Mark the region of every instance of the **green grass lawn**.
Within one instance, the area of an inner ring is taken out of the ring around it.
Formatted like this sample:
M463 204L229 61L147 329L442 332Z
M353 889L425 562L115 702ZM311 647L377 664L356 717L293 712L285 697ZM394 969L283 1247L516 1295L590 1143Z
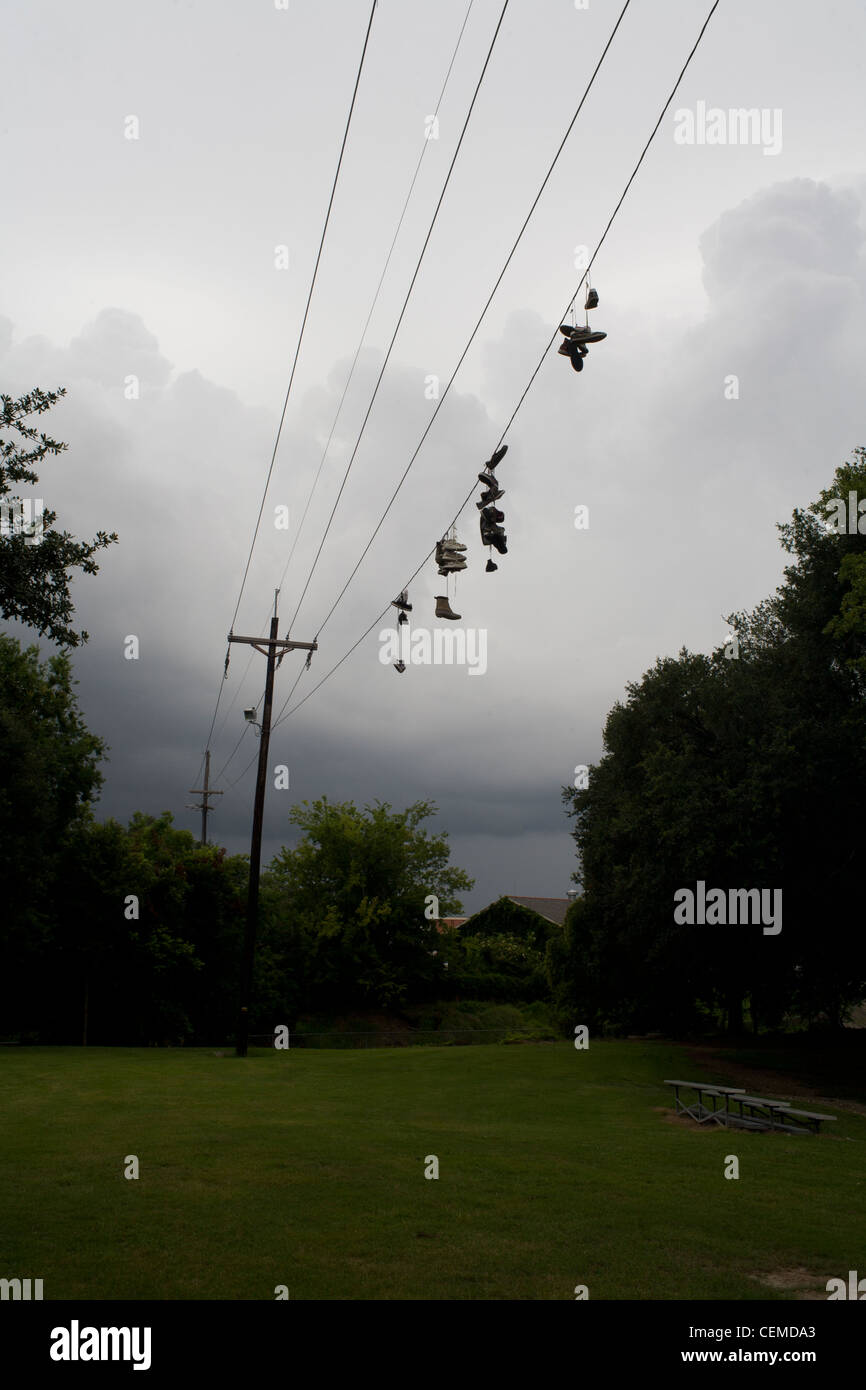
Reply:
M245 1061L206 1050L3 1048L0 1057L0 1277L42 1277L45 1299L273 1299L275 1285L287 1284L292 1299L573 1299L575 1285L586 1284L591 1299L755 1299L775 1296L751 1276L800 1267L815 1276L815 1290L854 1267L866 1274L866 1117L839 1108L833 1133L813 1138L692 1128L662 1113L673 1101L661 1078L696 1075L685 1051L665 1043L595 1041L583 1052L566 1042L541 1045L251 1053ZM123 1178L124 1158L131 1153L140 1159L140 1180ZM739 1156L740 1180L723 1178L727 1154ZM425 1155L439 1157L439 1180L424 1179Z

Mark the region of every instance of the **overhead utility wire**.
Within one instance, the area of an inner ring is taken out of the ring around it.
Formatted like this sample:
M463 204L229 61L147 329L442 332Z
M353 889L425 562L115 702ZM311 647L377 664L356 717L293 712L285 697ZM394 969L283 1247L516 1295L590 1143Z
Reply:
M529 209L528 213L504 262L470 336L440 397L417 446L407 465L359 559L318 630L316 640L332 616L371 547L408 475L432 427L464 360L468 353L545 189L614 39L631 1L626 0L563 137Z
M421 168L422 163L430 142L425 138L380 277L355 353L313 484L287 560L277 587L282 589L311 504L356 367L383 285ZM434 110L434 118L438 114L475 0L470 0L467 8ZM255 656L251 652L233 700L223 717L219 732L224 728L230 714L239 697L241 688ZM270 613L270 608L265 615L266 620ZM227 761L232 759L235 749ZM307 669L302 665L301 672Z
M664 117L697 50L720 0L714 0L695 41L619 199L599 241L594 250L587 268L559 321L564 317L579 292L621 206L640 168ZM391 607L390 602L340 659L295 706L283 714L284 706L274 723L274 727L295 713L335 672L386 615ZM501 433L497 447L502 443L538 374L558 331L557 327L547 344L542 355L505 428ZM474 484L453 520L443 533L456 523L477 489L478 484ZM404 583L403 588L408 588L435 552L434 546L408 580Z
M313 496L316 490L325 460L328 454L349 388L353 379L357 364L403 224L425 155L430 143L429 139L425 138L387 255L361 334L314 481L280 581L281 589L302 532ZM474 1L470 0L463 21L433 113L435 119L438 114Z
M341 167L346 146L375 12L378 0L373 0L348 115L317 254L314 269L279 423L261 502L230 628L233 628L240 606L263 513L295 374L317 276ZM229 648L227 647L224 675L221 680L206 745L209 748L227 673Z
M510 1L505 1L479 77L447 175L438 201L396 325L393 333L343 479L311 568L288 629L290 633L316 568L361 441L402 322L454 168L499 33Z
M407 476L432 426L458 372L477 334L481 324L513 257L547 184L560 157L570 134L584 105L592 86L619 28L621 23L632 0L625 0L625 3L613 27L599 59L585 88L580 100L556 152L553 158L531 205L528 213L520 229L509 253L502 267L466 345L450 377L425 429L420 441L407 466L381 518L369 540L357 564L349 576L316 635L316 641L325 625L329 620L353 579L371 546L375 537L385 520L391 507ZM338 495L322 540L320 545L301 597L296 608L292 623L294 623L311 579L329 528L340 499ZM387 363L388 358L387 355L381 371L369 407L356 442L352 457L349 462L343 482L344 485L362 437L364 428L372 408L373 401ZM283 714L297 687L307 667L302 665L274 723L274 727L282 720ZM456 151L443 188L442 195L444 198L445 189L456 159L468 122L472 110L472 106L470 106L461 136ZM222 776L222 773L231 761L232 761L243 738L242 734L225 765L218 776ZM421 262L435 219L436 215L434 212L434 218L429 231L416 270L416 277L420 266ZM398 323L391 341L388 352L389 356L397 331L400 325L400 319ZM416 573L417 574L433 553L432 549ZM362 637L359 641L370 632L379 620L377 619ZM483 69L475 95L477 96L478 90L484 75ZM404 313L408 300L408 295L403 307ZM495 34L491 46L491 51L497 35ZM500 25L502 21L502 16L500 16ZM490 52L488 52L488 61L490 56ZM468 495L471 499L472 492ZM475 99L473 96L473 105ZM440 205L442 200L440 196ZM410 294L412 286L410 285ZM413 277L413 285L415 277ZM400 318L402 320L402 312ZM485 69L487 65L485 62Z
M357 564L349 576L316 635L316 640L324 627L329 620L344 595L370 548L376 535L384 522L396 497L404 483L413 464L433 424L444 401L471 346L479 330L481 324L512 259L523 236L530 220L538 204L556 165L560 157L570 134L585 103L592 86L619 28L621 23L632 0L625 0L625 3L613 27L598 61L585 88L580 100L550 165L532 202L528 213L520 229L509 253L502 267L478 319L467 343L458 361L422 435L421 439L388 503L386 508L367 544ZM284 717L289 717L284 712L306 668L307 667L301 667L274 723L274 727L281 722ZM387 612L387 607L359 639L355 646L357 646L370 632ZM295 619L300 607L300 603L303 599L312 577L312 570L295 612ZM434 552L435 546L428 554L418 569L412 577L413 580L420 571L423 566ZM462 512L470 499L475 489L473 488L465 502L458 513L458 517ZM341 660L338 664L339 666L355 648L353 647ZM304 699L309 698L309 694L313 694L313 690L318 689L318 684L308 694ZM356 452L361 438L360 434L355 447ZM237 745L229 759L231 761L237 749ZM333 674L337 667L334 667L327 675ZM366 418L362 426L361 435L366 422ZM302 701L294 708L299 708ZM387 359L382 370L384 373L384 366L387 365ZM334 513L332 510L331 521L333 518ZM381 381L382 372L378 380ZM318 552L321 553L321 545ZM336 509L336 504L335 502L334 512ZM393 347L393 338L391 345ZM352 460L350 460L350 468ZM327 528L325 534L327 536ZM339 495L337 501L339 501Z

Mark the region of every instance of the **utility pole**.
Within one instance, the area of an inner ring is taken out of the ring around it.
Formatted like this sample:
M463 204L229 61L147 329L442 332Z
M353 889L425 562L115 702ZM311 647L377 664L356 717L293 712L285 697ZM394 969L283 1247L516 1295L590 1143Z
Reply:
M205 763L204 784L202 789L189 789L190 794L202 795L203 799L201 803L188 808L193 809L200 809L202 813L202 821L201 842L202 846L207 845L207 817L209 813L209 797L213 795L222 795L222 791L209 789L210 750L205 751Z
M303 649L310 653L318 649L316 642L302 642L278 639L277 590L275 594L274 611L271 621L269 639L229 635L227 641L249 645L267 657L265 694L260 735L260 744L251 841L249 881L242 975L242 993L237 1032L236 1056L243 1057L247 1056L249 1029L249 1012L251 1000L257 926L263 814L268 765L268 755L273 697L274 676L278 649L281 657L289 650Z

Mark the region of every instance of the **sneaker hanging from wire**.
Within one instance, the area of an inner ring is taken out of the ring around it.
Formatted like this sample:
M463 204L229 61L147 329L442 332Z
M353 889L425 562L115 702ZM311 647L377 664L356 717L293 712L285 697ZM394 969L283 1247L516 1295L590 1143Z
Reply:
M579 325L574 327L561 325L560 330L565 335L568 345L575 343L594 343L602 341L607 335L605 331L592 329L588 326Z
M399 673L404 673L406 669L406 666L402 659L397 662L398 663L393 663L395 670Z
M589 287L584 308L587 311L593 309L599 305L599 299L598 294L596 289Z
M504 512L491 504L484 508L480 514L484 521L490 523L502 523L505 518Z
M491 503L495 502L505 495L504 489L494 488L488 488L481 496L480 500L475 503L479 511Z

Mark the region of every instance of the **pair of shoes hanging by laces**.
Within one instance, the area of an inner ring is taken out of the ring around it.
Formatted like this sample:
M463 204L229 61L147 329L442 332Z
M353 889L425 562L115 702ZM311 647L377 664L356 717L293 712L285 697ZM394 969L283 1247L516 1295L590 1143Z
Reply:
M579 326L575 322L560 325L560 331L564 336L564 341L559 345L558 354L568 357L574 370L579 372L583 370L584 360L588 353L588 345L602 341L608 335L603 331L590 329L587 318L585 326ZM598 306L599 300L597 291L589 287L585 303L585 312Z

